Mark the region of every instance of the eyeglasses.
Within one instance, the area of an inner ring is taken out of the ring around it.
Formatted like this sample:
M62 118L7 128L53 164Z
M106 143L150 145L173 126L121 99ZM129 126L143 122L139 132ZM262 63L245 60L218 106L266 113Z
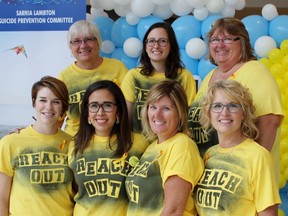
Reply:
M105 102L101 104L100 104L96 102L93 102L88 104L88 108L91 113L97 113L99 111L100 107L106 112L108 112L108 113L113 111L115 106L117 105L111 102Z
M159 38L157 41L155 38L151 38L146 40L146 44L151 47L152 47L156 44L154 43L158 43L159 46L164 47L168 44L169 40L168 42L168 39L164 38Z
M232 44L234 40L235 41L236 41L240 39L239 37L233 38L225 37L227 38L221 38L223 39L217 38L211 38L209 42L212 44L219 44L220 41L225 44Z
M82 43L90 45L91 44L95 41L96 41L98 40L94 37L85 37L87 38L83 38L81 41L81 39L77 39L70 41L70 45L71 44L76 47L80 46Z
M210 107L213 112L217 113L221 113L223 110L225 106L229 112L232 113L241 113L239 112L243 111L243 107L240 104L236 103L230 103L225 105L221 103L212 103Z

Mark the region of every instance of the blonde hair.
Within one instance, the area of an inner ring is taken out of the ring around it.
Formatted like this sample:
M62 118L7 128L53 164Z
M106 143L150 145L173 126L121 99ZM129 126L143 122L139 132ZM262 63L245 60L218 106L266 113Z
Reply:
M214 98L216 92L221 91L232 101L238 103L242 106L244 115L242 120L241 129L244 136L254 140L258 138L259 132L255 124L256 120L255 112L255 108L253 104L252 97L248 89L246 88L240 83L234 80L218 80L211 84L208 89L206 96L202 98L200 105L201 107L199 121L203 128L205 133L208 135L213 129L211 122L210 108Z
M187 97L185 92L183 88L178 81L169 80L165 80L154 85L148 92L146 101L142 109L141 114L142 120L143 134L150 140L154 140L157 136L152 130L149 123L148 116L148 108L151 103L158 101L161 97L167 96L176 107L178 113L179 119L178 132L182 132L189 135L188 124L187 126L188 116L188 106Z
M70 45L70 43L73 38L79 36L79 35L84 36L88 36L92 34L97 40L99 47L101 47L102 41L101 35L99 30L97 26L93 23L86 20L79 20L71 25L68 31L67 39L68 45L69 47Z

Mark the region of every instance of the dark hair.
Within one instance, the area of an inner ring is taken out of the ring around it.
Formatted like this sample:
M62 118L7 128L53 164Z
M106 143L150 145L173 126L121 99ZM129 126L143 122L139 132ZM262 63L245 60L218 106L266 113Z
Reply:
M234 17L226 17L218 19L214 22L212 27L210 31L207 34L207 38L209 42L211 37L215 32L220 33L224 33L226 32L230 34L240 38L241 45L242 49L241 55L239 59L239 62L246 62L250 60L255 60L257 59L254 53L254 51L251 45L248 31L246 30L245 26L242 21ZM209 51L208 53L208 58L212 64L217 65L210 53ZM210 47L210 43L208 42L208 47Z
M143 75L147 76L151 76L154 72L154 68L148 55L145 49L147 43L146 41L149 34L153 29L158 28L162 28L166 30L168 36L168 40L170 45L170 51L165 63L166 65L165 77L173 79L177 78L178 74L178 70L181 69L181 71L184 67L180 58L180 54L179 47L174 31L170 24L166 22L160 22L152 25L147 31L144 36L143 41L143 50L140 58L140 62L142 65L140 73Z
M45 76L40 79L40 80L33 84L31 91L32 104L33 108L35 106L35 102L39 90L44 87L49 88L62 103L62 109L61 116L68 110L69 102L69 95L68 90L65 84L65 83L58 79L51 76Z
M128 123L128 115L127 108L124 96L119 86L113 82L109 80L102 80L93 83L89 85L83 97L81 104L80 118L80 122L79 129L75 136L75 148L74 153L76 156L79 151L82 154L84 150L88 145L89 142L92 138L94 136L95 130L94 126L88 123L88 115L89 111L88 108L89 98L92 93L100 89L107 89L114 96L119 116L119 124L114 124L109 137L109 146L111 150L112 148L111 138L115 133L117 137L116 141L117 147L114 156L121 156L131 148L132 144L132 136L130 126Z
M149 105L159 100L165 96L169 97L172 103L174 103L177 109L179 120L177 131L189 135L189 131L187 121L188 123L188 106L187 97L185 91L181 85L177 81L173 80L164 80L154 85L148 92L146 101L141 111L142 122L143 130L143 134L151 141L155 139L157 135L153 132L149 123L148 114Z

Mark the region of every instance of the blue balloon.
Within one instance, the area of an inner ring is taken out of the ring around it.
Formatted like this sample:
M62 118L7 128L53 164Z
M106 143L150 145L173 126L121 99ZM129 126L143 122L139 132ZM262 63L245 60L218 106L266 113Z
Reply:
M280 191L280 197L282 202L279 206L279 208L281 208L285 213L286 216L288 213L288 194L286 193L281 193Z
M201 35L204 41L207 41L206 36L209 31L210 31L215 20L220 19L218 18L223 18L223 16L219 15L212 15L208 16L202 23L201 28Z
M111 30L111 39L117 48L118 47L123 47L124 42L129 38L132 37L137 37L137 31L136 26L128 24L125 17L119 17L114 23Z
M188 69L192 74L193 75L198 75L198 60L196 59L194 59L187 55L186 51L184 50L186 49L180 49L181 59L187 70Z
M288 15L281 15L274 18L274 19L270 21L269 28L269 35L276 41L277 47L280 47L281 43L285 40L288 39Z
M146 32L150 27L152 25L155 23L159 22L163 22L164 20L161 18L157 16L151 15L140 19L137 25L137 34L140 40L142 41Z
M269 29L268 21L261 16L259 15L251 15L242 19L243 24L244 22L245 27L249 34L251 46L254 47L256 41L259 37L268 35Z
M96 24L100 32L101 37L102 41L109 40L111 40L111 30L114 23L114 20L108 17L96 17L92 22Z
M194 16L190 15L184 15L186 16L182 16L176 19L171 25L175 33L179 46L181 49L185 48L187 42L192 38L200 38L201 36L201 21L197 20Z
M201 58L198 64L198 74L201 78L203 80L208 73L213 69L216 68L216 65L214 65L208 60L204 57L202 58Z
M113 52L111 56L111 58L114 58L119 60L125 64L125 65L128 69L129 70L135 67L136 67L138 60L138 58L132 58L126 55L123 49L124 48L116 48Z

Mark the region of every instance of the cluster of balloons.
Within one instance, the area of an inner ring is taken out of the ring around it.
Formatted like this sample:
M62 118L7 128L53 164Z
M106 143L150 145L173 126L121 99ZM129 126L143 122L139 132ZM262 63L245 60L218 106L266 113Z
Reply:
M280 154L280 180L279 184L280 192L282 203L279 208L279 215L281 216L288 215L288 103L287 105L288 97L288 88L287 90L288 82L288 40L283 40L280 45L280 48L275 48L270 51L267 58L258 59L269 67L271 72L275 78L278 84L281 91L283 105L284 117L281 128Z
M174 15L180 16L187 15L193 13L196 19L202 21L206 19L209 15L214 14L219 14L225 16L234 16L236 10L242 10L245 6L246 3L245 0L144 0L91 0L91 4L92 8L91 13L92 15L101 16L105 14L104 10L108 11L114 9L115 13L121 17L126 17L127 22L132 25L135 25L140 19L149 15L154 15L162 18L163 19L167 19Z

